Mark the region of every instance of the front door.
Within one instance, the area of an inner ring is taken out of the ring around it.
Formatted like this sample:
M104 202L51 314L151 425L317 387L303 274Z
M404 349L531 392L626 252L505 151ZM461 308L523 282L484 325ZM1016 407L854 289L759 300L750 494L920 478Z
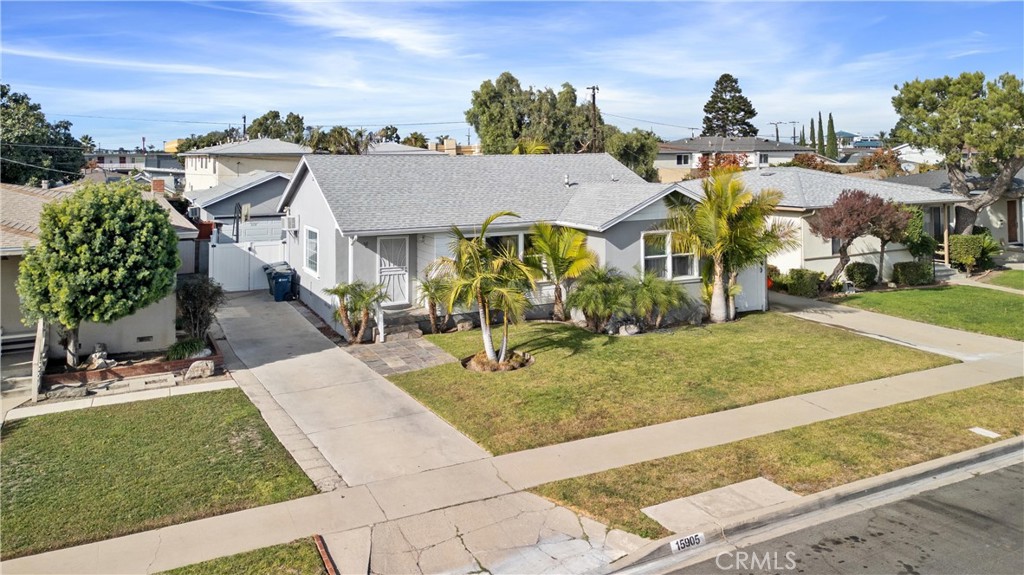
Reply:
M408 294L409 282L409 264L408 237L380 237L378 241L378 271L379 281L384 287L385 292L389 299L384 305L402 305L410 303Z
M1020 215L1018 212L1019 200L1013 200L1007 201L1007 225L1008 243L1016 243L1020 241L1019 236L1019 227Z

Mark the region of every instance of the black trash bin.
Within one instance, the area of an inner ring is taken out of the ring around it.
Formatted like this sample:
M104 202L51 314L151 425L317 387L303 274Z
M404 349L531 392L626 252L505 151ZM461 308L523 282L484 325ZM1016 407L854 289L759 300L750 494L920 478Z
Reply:
M262 266L264 271L266 274L268 282L268 291L272 296L275 292L274 277L275 273L286 272L291 273L291 269L288 263L280 260L279 262L269 263Z
M292 273L290 269L287 271L275 271L273 274L273 295L276 302L284 301L292 299Z

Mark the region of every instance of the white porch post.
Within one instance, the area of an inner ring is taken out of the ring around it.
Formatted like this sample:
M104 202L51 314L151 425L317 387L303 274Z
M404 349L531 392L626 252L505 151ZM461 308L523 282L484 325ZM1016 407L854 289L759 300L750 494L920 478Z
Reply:
M950 263L949 242L949 214L950 204L944 204L942 211L943 239L943 253L944 263L947 267Z
M385 333L385 326L384 313L383 306L377 304L376 309L376 320L378 331L378 343L384 343L386 338Z

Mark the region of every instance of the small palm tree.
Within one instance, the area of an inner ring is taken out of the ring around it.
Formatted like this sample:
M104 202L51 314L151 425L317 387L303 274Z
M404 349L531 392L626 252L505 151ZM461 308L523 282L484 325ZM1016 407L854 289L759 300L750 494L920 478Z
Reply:
M531 231L532 247L525 260L554 285L554 299L553 318L557 321L565 321L564 295L563 291L568 287L567 282L578 278L583 272L596 266L598 261L596 254L586 247L586 235L581 231L571 228L553 226L543 221L534 225Z
M533 138L523 138L518 141L515 148L511 149L511 154L516 155L526 155L549 154L551 153L551 146L542 140Z
M437 309L438 303L444 300L449 289L449 284L444 278L432 276L429 271L420 282L420 288L418 300L419 304L427 307L430 320L431 330L433 334L439 333L439 325ZM446 314L445 323L447 323L448 316Z
M589 329L595 332L603 332L611 319L618 314L629 314L633 307L626 279L619 270L602 266L590 268L582 273L577 281L574 289L569 295L566 302L569 307L578 309L584 314Z
M335 316L347 332L349 344L358 344L362 343L366 327L369 323L371 310L389 299L382 284L372 285L360 280L350 283L341 283L332 288L323 289L325 293L338 297L339 304L335 311ZM353 316L358 316L358 321L353 321Z
M457 226L452 226L450 250L454 257L441 257L431 263L431 270L448 283L446 304L449 309L461 304L467 307L477 306L485 354L489 361L498 362L499 357L494 348L490 325L492 304L497 300L501 306L512 300L507 297L492 298L496 290L522 290L533 289L535 271L509 250L496 252L487 243L485 237L489 226L499 217L520 217L513 212L499 210L486 219L475 236L467 236ZM514 306L509 305L509 311L514 312Z
M666 312L689 304L690 298L684 289L679 285L652 272L643 272L638 268L638 276L631 280L629 290L632 296L633 311L644 319L647 325L659 328Z

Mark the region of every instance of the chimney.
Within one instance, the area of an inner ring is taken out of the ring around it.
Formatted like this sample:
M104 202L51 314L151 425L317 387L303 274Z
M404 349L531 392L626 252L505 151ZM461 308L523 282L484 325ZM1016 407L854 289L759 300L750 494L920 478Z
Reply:
M156 178L152 180L151 184L152 188L152 192L156 194L163 194L165 191L165 183L163 179Z

